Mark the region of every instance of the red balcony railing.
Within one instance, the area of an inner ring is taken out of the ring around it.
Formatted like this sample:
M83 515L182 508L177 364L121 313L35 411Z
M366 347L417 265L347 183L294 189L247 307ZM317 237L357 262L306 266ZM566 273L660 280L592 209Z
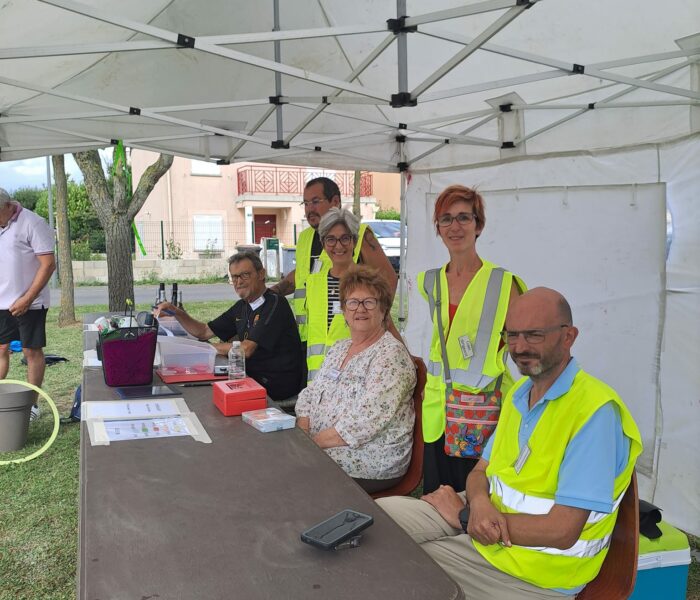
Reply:
M322 176L328 177L336 182L343 196L352 196L354 192L354 171L327 171L298 168L263 166L246 166L238 169L238 195L250 194L289 195L302 196L304 187L307 181ZM367 197L372 196L372 173L362 172L360 182L360 197Z

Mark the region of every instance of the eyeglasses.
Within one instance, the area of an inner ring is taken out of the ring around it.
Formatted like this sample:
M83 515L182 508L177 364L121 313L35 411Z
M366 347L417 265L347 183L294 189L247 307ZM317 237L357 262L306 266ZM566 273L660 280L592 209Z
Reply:
M368 312L376 308L378 304L378 300L375 298L369 297L362 300L353 298L345 301L344 305L348 310L353 312L357 310L361 304Z
M328 236L323 239L324 244L330 247L335 247L339 241L343 246L348 246L354 239L352 235L348 234L345 234L337 238L334 236Z
M229 281L232 285L236 283L240 280L242 282L248 281L254 272L248 271L238 274L229 274Z
M305 207L312 206L317 207L321 202L328 201L326 198L320 198L316 197L312 199L307 201L308 200L304 200L299 204Z
M453 222L455 220L460 224L464 225L472 222L476 220L476 215L473 213L468 213L462 212L454 216L450 214L444 214L439 217L437 221L438 225L444 227L449 227Z
M527 343L532 344L539 344L543 342L546 336L546 334L565 327L571 327L567 324L559 325L543 329L520 331L501 331L500 336L503 341L508 344L512 344L516 343L517 339L522 335Z

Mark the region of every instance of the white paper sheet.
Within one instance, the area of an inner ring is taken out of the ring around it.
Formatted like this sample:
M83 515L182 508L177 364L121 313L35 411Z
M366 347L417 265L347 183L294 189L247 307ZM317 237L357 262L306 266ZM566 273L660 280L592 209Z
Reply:
M169 417L165 418L141 419L106 421L104 425L109 442L140 439L174 437L192 435L188 427L182 417Z
M97 351L94 349L84 351L83 367L101 367L102 363L97 357Z
M185 401L181 398L166 398L168 399L148 400L106 401L96 401L84 402L82 412L83 420L94 419L112 420L117 419L146 419L178 416L188 412L186 405L180 404Z

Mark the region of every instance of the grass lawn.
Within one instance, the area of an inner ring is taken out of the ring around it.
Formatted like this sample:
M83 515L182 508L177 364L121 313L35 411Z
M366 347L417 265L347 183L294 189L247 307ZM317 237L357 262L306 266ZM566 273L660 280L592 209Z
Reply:
M75 598L76 590L78 503L78 472L79 424L61 425L57 440L45 454L28 463L0 466L0 600L58 600ZM47 352L69 358L69 363L60 363L47 369L44 388L56 403L62 416L67 416L72 405L74 391L81 381L82 353L82 325L60 328L57 324L58 309L50 309L47 322ZM27 447L20 452L0 454L0 461L27 455L39 448L49 437L52 427L52 415L44 400L39 400L43 410L41 418L31 425ZM207 320L226 310L230 302L188 303L188 311L197 318ZM694 558L689 579L688 599L700 600L700 566ZM26 368L20 364L20 355L16 354L11 357L10 379L26 379ZM80 320L84 313L106 311L106 306L84 306L76 316ZM698 539L691 536L691 546L697 550L700 546Z

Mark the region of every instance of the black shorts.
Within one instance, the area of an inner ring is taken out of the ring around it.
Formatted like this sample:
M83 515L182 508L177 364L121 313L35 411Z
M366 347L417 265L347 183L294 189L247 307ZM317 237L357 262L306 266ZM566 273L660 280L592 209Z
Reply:
M46 347L46 328L45 326L48 309L43 308L41 309L33 309L18 317L14 317L9 310L0 310L0 344L8 344L12 341L16 340L20 340L23 348L37 349Z

